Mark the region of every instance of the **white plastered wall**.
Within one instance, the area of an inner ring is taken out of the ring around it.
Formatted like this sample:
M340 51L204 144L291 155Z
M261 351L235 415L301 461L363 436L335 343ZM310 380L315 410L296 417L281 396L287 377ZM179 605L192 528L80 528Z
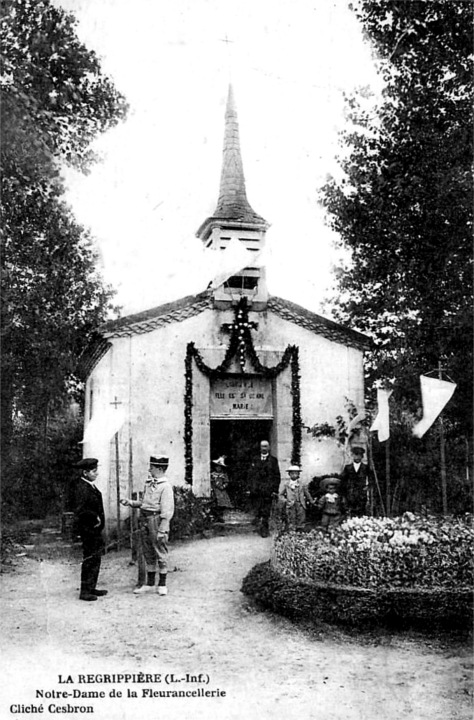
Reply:
M222 324L233 322L233 311L208 310L180 322L172 322L146 333L122 337L109 337L112 347L96 366L87 382L85 414L89 414L90 389L93 391L94 412L110 407L116 396L128 417L119 434L119 465L120 493L128 495L132 486L135 491L142 489L150 455L165 453L170 457L169 477L176 484L183 484L185 479L184 434L185 387L185 360L187 343L194 342L208 365L215 367L223 360L230 336L222 331ZM346 397L361 410L363 406L363 358L360 350L327 339L271 312L250 313L250 319L258 323L258 329L252 331L254 344L262 363L275 365L288 344L299 347L303 478L307 481L315 475L338 471L344 459L341 449L334 440L319 441L304 429L325 422L334 425L338 415L346 416ZM197 495L207 495L209 491L210 435L209 408L209 380L193 363L193 488ZM291 460L292 438L291 424L292 418L291 371L289 367L274 380L274 434L278 441L277 452L283 473ZM110 519L116 517L116 473L114 440L99 443L99 439L84 446L84 455L98 457L107 480L106 510Z

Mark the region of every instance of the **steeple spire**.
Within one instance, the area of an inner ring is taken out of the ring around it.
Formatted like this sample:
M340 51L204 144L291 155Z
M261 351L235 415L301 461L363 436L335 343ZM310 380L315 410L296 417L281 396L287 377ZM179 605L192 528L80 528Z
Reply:
M233 221L239 224L253 228L268 229L268 223L252 209L247 199L240 145L238 120L232 85L229 86L225 118L225 131L219 196L216 208L212 216L206 219L197 232L198 237L202 237L214 226L221 221L228 223Z
M218 202L214 213L203 222L196 234L206 247L223 253L221 270L225 269L223 274L219 271L213 281L213 291L214 307L223 309L245 296L255 312L262 310L267 306L268 294L266 284L265 269L257 259L265 244L265 237L269 224L253 210L247 199L239 139L239 129L232 87L230 84L229 89L225 117L225 126L223 156ZM235 250L245 249L244 258L237 252L238 259L235 258ZM228 279L219 282L225 275ZM240 264L246 262L245 268ZM229 275L228 270L235 274ZM228 248L232 250L229 256Z
M247 199L240 145L238 120L232 85L229 85L227 104L225 116L225 132L219 197L214 216L246 222L261 222L264 220L251 207Z

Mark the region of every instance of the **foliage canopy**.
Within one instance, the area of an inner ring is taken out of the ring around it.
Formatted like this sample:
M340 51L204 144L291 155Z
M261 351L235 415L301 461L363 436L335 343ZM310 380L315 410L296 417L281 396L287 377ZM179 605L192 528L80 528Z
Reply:
M48 419L77 385L74 376L77 359L86 337L107 315L112 295L96 269L96 253L89 233L77 223L65 201L61 165L67 163L85 172L95 158L90 146L92 140L124 118L127 108L123 97L101 70L97 56L80 42L76 34L74 17L46 0L1 0L0 40L2 45L0 77L2 104L1 151L2 189L1 211L3 228L2 247L2 442L5 462L15 460L14 447L25 433L29 439L22 455L26 463L35 467L47 451ZM35 428L32 438L26 427Z
M377 345L371 377L396 379L396 392L412 410L419 405L418 374L435 370L439 361L459 387L446 410L454 428L470 438L472 427L472 188L472 143L473 47L471 2L443 0L434 1L360 0L353 7L372 46L384 81L383 98L376 114L368 110L363 96L348 98L348 113L353 125L341 138L347 149L341 160L343 179L330 178L321 192L321 199L344 246L351 250L352 263L338 271L339 297L335 300L337 317L374 336Z

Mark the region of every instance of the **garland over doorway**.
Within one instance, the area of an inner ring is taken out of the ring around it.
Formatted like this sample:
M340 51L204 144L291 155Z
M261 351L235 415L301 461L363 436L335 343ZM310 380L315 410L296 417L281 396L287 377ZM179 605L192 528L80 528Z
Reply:
M255 349L252 336L250 331L257 328L257 324L249 320L247 298L242 297L235 309L234 322L223 325L223 329L230 332L230 340L222 363L214 368L207 365L193 342L188 343L186 352L185 365L185 414L184 431L185 453L185 481L192 484L193 470L192 443L193 438L192 417L193 399L193 358L198 369L209 378L213 379L225 377L231 364L233 357L237 357L242 372L244 372L247 360L254 372L266 378L275 378L291 364L292 424L292 462L299 464L301 457L301 416L299 350L296 345L288 345L279 363L272 367L266 367L260 362Z

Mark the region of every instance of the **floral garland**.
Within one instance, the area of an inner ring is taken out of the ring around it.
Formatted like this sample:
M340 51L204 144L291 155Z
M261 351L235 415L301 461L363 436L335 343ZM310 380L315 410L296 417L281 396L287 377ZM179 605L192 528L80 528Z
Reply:
M242 298L236 308L234 323L225 325L224 329L231 332L231 336L224 359L220 365L214 368L207 365L193 342L188 343L186 352L185 365L185 416L184 431L185 453L185 479L187 483L192 484L193 467L192 448L193 431L192 426L192 415L193 401L192 397L193 383L193 359L201 372L212 380L225 376L231 364L233 357L237 355L242 372L244 372L247 357L255 372L266 378L274 378L291 364L292 424L292 463L300 464L301 457L301 430L302 426L301 415L300 384L299 351L297 346L288 344L279 363L272 367L266 367L259 361L253 342L250 329L256 329L257 325L248 319L248 308L246 298Z
M293 438L292 449L292 463L300 465L301 461L301 443L302 439L301 432L302 427L301 408L300 381L299 350L297 346L288 346L292 348L291 361L291 392L293 401L292 404L292 434Z
M192 470L193 466L192 451L192 438L193 434L192 425L192 416L193 400L192 396L193 384L193 359L192 354L189 350L192 343L188 344L185 362L185 414L184 433L185 453L185 482L192 485Z

